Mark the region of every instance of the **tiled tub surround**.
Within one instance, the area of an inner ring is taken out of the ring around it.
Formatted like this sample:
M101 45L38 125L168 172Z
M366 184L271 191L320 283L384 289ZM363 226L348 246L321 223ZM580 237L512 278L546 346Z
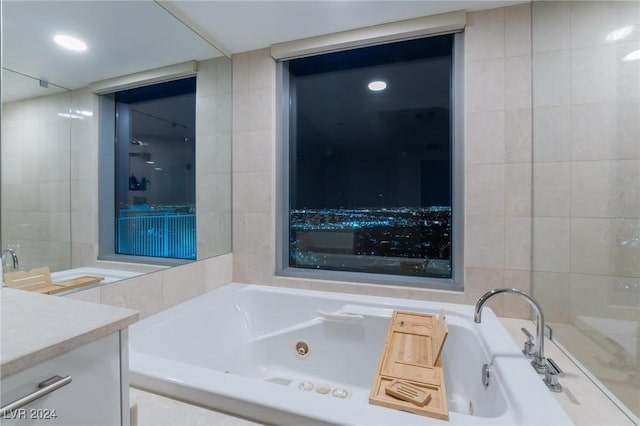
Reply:
M640 5L636 2L546 2L534 5L533 45L534 49L534 135L533 144L534 210L534 249L533 253L534 291L544 302L554 303L566 309L550 309L553 321L574 323L578 315L593 315L632 320L639 318L636 309L626 309L640 306L640 290L633 287L640 277L640 248L637 243L640 220L640 122L640 62L621 60L627 53L640 48L638 31L621 41L607 41L606 34L627 25L640 25Z
M436 300L471 304L488 288L504 286L530 289L531 273L531 207L528 195L531 191L531 100L526 58L531 56L531 9L529 4L468 14L465 38L466 172L469 177L466 191L467 211L465 283L465 293L314 280L302 280L275 276L275 76L275 63L270 57L267 49L234 55L233 74L233 278L237 281ZM72 200L72 211L78 219L85 217L91 222L87 227L76 221L72 235L74 253L94 253L96 237L97 203L95 197L97 154L95 120L84 120L73 125L72 148L72 178L73 194L85 194ZM500 315L525 317L528 307L521 303L496 299L491 306ZM572 115L555 111L546 118L559 129L553 137L562 137ZM73 93L73 108L90 110L95 107L91 93L80 90ZM566 312L566 303L547 303L546 315L562 319ZM216 94L215 83L208 83L197 96L203 100ZM548 223L550 234L565 235L562 226ZM218 128L201 130L202 136L218 134ZM559 296L565 302L571 292L559 289ZM490 84L483 84L482 76L491 72ZM483 186L470 183L479 180L493 183ZM211 117L211 113L201 110L201 117ZM562 154L563 144L553 144ZM542 228L546 218L536 218ZM201 70L216 67L205 63ZM213 167L211 174L224 171ZM90 160L86 162L77 161L81 156ZM625 109L627 116L632 117L632 110ZM495 191L496 186L503 186L504 191ZM484 98L492 99L490 103L481 103ZM98 300L95 293L85 296ZM197 276L200 266L193 266ZM635 126L628 129L634 136ZM534 154L545 152L539 147ZM568 247L560 241L557 247ZM541 292L540 297L544 300L546 292ZM638 152L631 146L627 151ZM548 173L539 173L540 179Z
M636 414L640 415L640 246L640 119L640 61L623 61L624 56L640 48L640 2L533 2L533 17L533 258L532 290L558 331L557 335L563 345ZM611 32L628 26L636 27L626 38L615 40L606 38Z
M436 314L445 309L449 332L442 355L451 424L571 424L569 419L491 311L485 310L481 324L474 324L471 306L311 291L236 284L231 284L149 318L132 327L130 335L130 364L132 385L267 423L278 424L437 424L441 421L368 404L368 399L393 309L408 310ZM485 389L480 378L482 363L492 363L491 383ZM310 351L302 357L295 351L298 341L306 342ZM321 385L330 386L332 393L322 392ZM336 389L343 389L343 398L339 398Z
M232 255L228 254L190 263L177 267L169 268L94 288L69 294L65 296L74 299L134 309L140 312L140 317L143 318L220 287L232 281Z
M530 4L468 14L464 37L465 99L465 202L466 208L464 293L282 277L275 275L276 249L276 195L280 190L276 184L276 66L267 49L233 55L233 276L235 281L315 289L474 304L480 295L491 288L509 286L529 292L531 271L531 73L531 12ZM498 315L527 317L530 309L526 303L510 298L507 304L502 295L489 302Z
M601 12L608 22L619 26L638 17L639 2L619 2L621 8L613 18L609 6L615 2L538 2L534 17L530 4L467 14L465 33L465 237L464 293L285 277L275 275L277 167L275 63L266 49L234 55L233 186L233 281L320 290L472 304L483 292L496 287L515 287L535 294L550 322L570 326L578 315L594 315L638 321L640 291L637 291L639 256L636 241L639 225L640 134L639 113L640 62L621 64L622 55L638 47L638 31L625 43L591 46L596 35L605 31L597 18ZM495 299L490 305L499 316L527 318L529 306L508 296ZM623 400L632 407L640 402L635 385ZM532 29L532 23L544 21L548 27ZM597 65L606 68L602 75L594 70ZM605 364L616 356L610 349ZM576 352L591 350L576 346ZM585 337L590 333L575 329Z
M530 207L527 203L530 150L530 110L519 107L526 102L526 90L521 88L528 80L512 62L525 61L530 43L530 6L524 5L469 14L466 29L466 75L467 134L477 134L473 145L482 144L485 148L467 153L466 170L505 187L494 208L481 205L483 196L496 193L495 188L475 187L476 193L467 192L467 203L477 206L467 213L466 250L465 293L377 285L275 277L275 64L267 49L233 55L233 166L232 171L233 223L233 256L205 260L204 266L199 262L126 280L117 284L77 293L74 297L135 308L145 316L204 292L199 283L189 279L187 284L171 283L169 277L179 277L181 271L216 283L203 285L207 289L233 281L246 282L459 303L472 303L489 288L507 286L528 290L530 281L529 260L525 253L530 249ZM88 162L73 161L72 186L78 187L78 198L72 199L72 213L77 220L72 234L74 259L83 259L77 266L95 259L97 236L97 200L91 188L97 187L97 157L95 120L84 120L73 127L71 158L87 158ZM471 78L474 67L478 71L494 66L504 78L496 80L491 92L496 95L510 88L508 99L525 96L521 101L501 101L496 103L495 110L485 111L478 100L474 105L473 96L483 97L480 78ZM489 304L499 315L527 316L529 306L516 300L505 304L503 298L495 298ZM73 108L92 110L96 98L85 89L73 92ZM197 97L200 106L216 92L216 82L204 83ZM198 128L199 136L209 142L224 134L224 129L211 125L209 130ZM222 167L214 166L197 182L198 188L207 188L207 182L225 172ZM199 109L199 117L212 117L213 110ZM497 120L482 120L481 113L495 113ZM487 149L498 153L494 159L482 156ZM204 63L200 70L215 69L215 65ZM163 282L162 296L158 296L157 282ZM227 268L233 258L233 275Z

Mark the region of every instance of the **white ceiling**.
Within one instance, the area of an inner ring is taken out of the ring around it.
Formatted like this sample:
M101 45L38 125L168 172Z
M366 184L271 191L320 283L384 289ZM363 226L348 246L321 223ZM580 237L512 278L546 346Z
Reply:
M430 0L398 1L382 0L364 1L341 0L337 1L213 1L168 0L160 2L169 6L174 12L221 48L231 53L235 53L267 47L271 44L413 18L460 10L474 11L525 3L529 0L473 0L461 1L457 0L435 1Z
M37 79L41 79L69 89L84 87L92 82L191 60L198 60L221 56L217 50L153 1L26 1L4 0L3 5L3 26L2 31L3 67ZM25 77L9 76L4 73L8 80L2 84L2 101L6 102L32 96L31 91L24 92L30 81ZM64 33L83 39L89 47L85 52L74 52L63 49L51 40L56 33Z
M46 87L42 87L38 81L20 74L4 69L2 71L2 99L3 103L18 100L50 95L58 93L67 92L67 89L50 84Z
M37 79L30 82L27 77L7 76L2 85L2 101L6 102L32 96L45 90L38 87L29 92L27 87L41 79L69 89L84 87L91 82L191 60L199 60L221 56L220 52L207 43L203 37L230 54L266 47L276 43L417 17L459 10L479 10L521 3L529 0L413 1L350 1L214 1L157 0L199 32L201 37L152 0L125 1L38 1L4 0L2 37L3 67ZM81 38L89 45L85 53L68 52L53 43L52 36L60 31Z

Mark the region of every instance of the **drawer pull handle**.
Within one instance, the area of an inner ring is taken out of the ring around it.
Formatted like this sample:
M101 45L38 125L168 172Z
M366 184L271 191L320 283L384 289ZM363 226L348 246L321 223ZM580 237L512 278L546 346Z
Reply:
M0 409L0 418L4 418L7 414L41 398L48 394L53 392L62 387L72 382L72 377L70 376L63 377L59 376L54 376L42 382L38 385L39 389L8 404L1 408Z

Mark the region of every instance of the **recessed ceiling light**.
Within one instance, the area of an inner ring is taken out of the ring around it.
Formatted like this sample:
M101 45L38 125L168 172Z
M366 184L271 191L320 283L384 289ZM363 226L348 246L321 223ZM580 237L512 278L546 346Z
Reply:
M630 25L618 29L609 33L605 38L609 41L616 41L621 40L627 37L634 31L635 27L634 25Z
M146 161L147 164L155 164L155 162L153 161Z
M59 34L54 36L54 41L59 45L67 49L75 51L83 51L87 49L87 45L82 41L76 38L65 35Z
M387 86L386 82L382 81L373 81L368 84L368 86L369 90L374 91L380 91L385 90Z
M635 50L623 57L623 61L631 61L640 60L640 50Z
M157 167L155 167L154 170L161 171L162 169L163 168Z

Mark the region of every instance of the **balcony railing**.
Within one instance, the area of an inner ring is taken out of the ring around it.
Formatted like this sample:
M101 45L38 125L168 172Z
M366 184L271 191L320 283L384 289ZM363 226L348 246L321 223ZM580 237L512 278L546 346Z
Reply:
M171 209L165 209L158 211L136 211L122 210L117 220L117 250L118 254L186 259L196 259L196 220L194 212L176 212Z

